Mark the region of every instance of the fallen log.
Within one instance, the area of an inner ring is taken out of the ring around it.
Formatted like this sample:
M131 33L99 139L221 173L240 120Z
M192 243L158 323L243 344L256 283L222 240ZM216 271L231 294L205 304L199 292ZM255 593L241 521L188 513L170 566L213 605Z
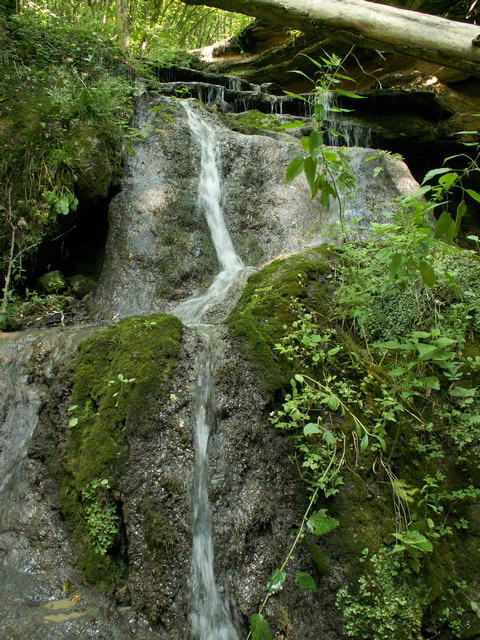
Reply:
M480 26L451 20L432 15L362 0L183 0L188 5L205 5L268 20L296 30L317 33L319 38L329 36L362 47L390 51L461 70L480 77Z

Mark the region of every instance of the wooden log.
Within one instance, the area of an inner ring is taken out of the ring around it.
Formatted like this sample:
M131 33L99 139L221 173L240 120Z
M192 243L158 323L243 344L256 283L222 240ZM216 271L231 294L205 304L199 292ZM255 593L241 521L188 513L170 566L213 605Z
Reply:
M186 4L205 5L260 18L286 26L292 29L318 33L319 38L329 36L363 47L390 51L461 70L480 77L480 26L455 21L432 15L362 0L183 0Z

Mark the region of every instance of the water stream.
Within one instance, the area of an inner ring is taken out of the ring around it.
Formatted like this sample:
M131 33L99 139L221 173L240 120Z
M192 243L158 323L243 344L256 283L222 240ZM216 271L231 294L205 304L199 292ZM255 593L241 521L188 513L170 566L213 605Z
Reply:
M226 226L221 205L221 184L217 156L217 145L214 129L186 102L182 102L187 114L192 136L201 149L201 165L198 192L198 205L205 215L221 270L205 294L191 298L178 305L173 312L187 325L196 327L204 341L204 349L199 363L195 401L195 434L196 456L193 483L192 603L191 624L193 637L198 640L239 640L230 618L228 611L218 592L214 572L214 562L211 515L208 493L208 442L215 418L215 401L213 373L218 354L218 335L213 325L201 324L202 317L214 306L223 300L231 286L245 266L236 253Z

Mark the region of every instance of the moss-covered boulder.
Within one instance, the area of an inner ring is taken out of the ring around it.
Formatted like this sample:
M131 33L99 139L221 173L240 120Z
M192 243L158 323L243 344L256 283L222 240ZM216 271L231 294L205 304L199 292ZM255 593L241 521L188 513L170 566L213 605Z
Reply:
M241 298L228 317L227 324L231 333L237 341L239 350L252 364L258 375L260 383L266 393L272 394L288 385L292 372L291 367L286 359L281 357L275 350L275 346L284 334L286 326L290 325L298 316L298 301L307 305L314 305L328 316L333 293L330 277L332 266L335 260L329 246L323 245L303 252L275 260L250 277Z
M249 279L243 295L226 321L232 336L258 376L258 383L269 402L271 421L285 433L285 442L305 484L318 494L316 508L327 509L340 525L318 542L321 552L330 556L317 575L341 575L338 603L344 618L346 636L364 640L415 640L435 633L442 638L468 638L477 626L478 576L480 565L477 512L480 494L478 468L474 461L478 456L478 390L476 386L478 311L476 285L477 261L469 254L447 254L448 276L442 280L442 256L435 257L438 280L433 294L421 282L377 287L352 275L368 258L367 253L356 263L351 249L321 247L273 261ZM349 300L366 296L372 305L362 330L338 303L340 282L344 301L348 282L358 288L347 295ZM385 302L403 304L410 297L411 308L400 324L391 318L382 318ZM428 305L433 296L443 315L439 319ZM415 315L415 304L425 312ZM366 289L378 291L370 298ZM373 318L376 325L369 339Z
M60 464L61 488L60 507L69 527L74 531L81 550L81 563L87 577L92 582L109 590L126 576L126 544L122 508L122 482L128 460L129 440L147 432L151 428L152 414L152 400L167 402L169 388L178 365L178 357L182 334L182 325L178 319L168 315L156 314L151 316L127 318L114 327L97 332L81 344L74 365L73 389L69 411L69 435Z

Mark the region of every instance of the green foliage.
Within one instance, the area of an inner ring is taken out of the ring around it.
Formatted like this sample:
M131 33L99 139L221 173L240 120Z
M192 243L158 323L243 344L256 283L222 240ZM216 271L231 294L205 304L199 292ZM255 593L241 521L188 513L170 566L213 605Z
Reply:
M112 589L125 569L125 552L119 532L121 521L121 482L127 460L129 433L134 429L136 436L147 435L152 422L149 401L162 402L167 398L171 379L177 367L182 328L181 322L172 316L156 314L151 316L133 316L122 321L115 327L96 332L79 346L79 354L74 364L74 379L68 425L68 437L61 460L56 462L60 485L60 505L67 524L74 532L82 552L81 563L88 579L103 588ZM168 523L161 523L165 541L169 537Z
M433 287L427 287L418 271L400 273L393 279L377 256L386 244L343 245L335 250L323 248L323 256L332 266L316 271L311 252L273 263L253 277L228 322L239 340L253 340L245 353L254 365L263 348L286 377L289 373L290 388L286 391L284 376L270 419L285 435L300 475L312 497L311 509L305 519L303 543L310 549L309 528L319 532L337 524L329 533L343 558L353 584L339 600L349 636L363 638L391 637L395 640L418 640L422 628L434 635L445 627L458 635L475 613L468 603L475 600L469 585L460 593L455 585L461 579L471 584L472 566L479 567L476 509L480 494L478 462L480 436L478 399L480 351L478 341L480 298L480 261L471 251L437 251L431 256L437 277ZM268 585L277 592L288 583L288 568L279 566ZM371 549L371 559L358 562L358 554L367 544ZM297 576L295 581L307 588L308 580ZM321 574L329 565L320 558ZM282 288L290 271L289 290ZM410 233L397 228L393 234ZM450 596L459 604L448 605Z
M0 63L4 71L0 80L0 91L4 97L0 103L0 201L0 270L4 275L4 289L3 314L7 313L8 291L22 279L22 260L46 238L65 229L64 217L70 218L77 208L79 197L99 198L105 196L112 180L121 171L122 137L132 111L132 70L122 61L107 35L87 25L81 26L59 20L50 14L25 13L13 17L6 23L0 55Z
M156 0L144 0L140 6L134 2L126 2L127 15L123 17L129 34L130 52L135 55L147 55L165 62L172 62L183 54L184 61L188 60L185 50L204 46L233 35L244 27L250 20L245 16L201 6L186 6L179 0L172 0L168 2L160 2ZM58 19L73 21L75 25L80 26L86 23L93 25L97 31L102 30L111 40L115 40L118 32L118 16L116 3L106 3L99 0L81 1L74 4L58 3L53 7L49 0L38 0L35 5L38 19L49 15Z
M84 515L85 516L88 533L92 545L97 553L104 555L113 544L118 533L119 519L116 514L116 506L110 502L108 491L110 487L108 479L93 479L81 492Z
M386 548L382 548L366 561L371 567L371 572L359 579L358 591L354 593L348 588L343 588L338 592L337 604L342 612L344 620L344 631L347 636L360 640L384 640L388 638L392 640L422 640L421 628L423 612L427 601L424 589L406 580L399 570L399 564Z
M303 151L309 155L305 157L296 157L288 165L286 171L286 182L289 183L304 172L313 199L319 194L320 203L328 211L331 205L331 199L337 203L342 233L342 241L346 239L347 231L344 216L344 195L355 187L355 177L349 166L350 159L343 149L326 147L324 140L326 132L338 136L338 132L331 128L326 128L326 122L331 112L344 112L349 110L336 106L329 106L330 91L343 81L353 80L343 74L342 59L334 54L325 53L320 62L306 56L319 70L314 81L302 72L296 71L314 84L313 100L314 118L315 125L311 134L307 137L302 138ZM355 93L337 88L336 93L353 98L362 98ZM289 95L306 102L308 98L304 96L285 92ZM292 123L284 127L303 126L303 123Z
M444 164L450 160L464 161L465 165L463 169L455 171L447 167L433 169L426 174L420 187L407 195L396 199L395 203L396 209L394 213L386 213L392 222L372 225L372 230L380 239L385 238L384 247L378 252L377 257L387 271L391 281L404 278L409 279L419 274L424 284L430 288L434 287L438 276L435 267L436 254L446 254L459 250L450 246L460 231L462 220L467 210L467 200L480 201L480 193L464 187L464 181L479 172L480 146L479 142L465 142L464 146L473 147L473 155L462 153L445 159ZM455 208L455 217L451 216L452 199L456 194L459 201ZM478 131L464 131L460 133L478 137ZM435 180L436 184L429 185L425 183Z

